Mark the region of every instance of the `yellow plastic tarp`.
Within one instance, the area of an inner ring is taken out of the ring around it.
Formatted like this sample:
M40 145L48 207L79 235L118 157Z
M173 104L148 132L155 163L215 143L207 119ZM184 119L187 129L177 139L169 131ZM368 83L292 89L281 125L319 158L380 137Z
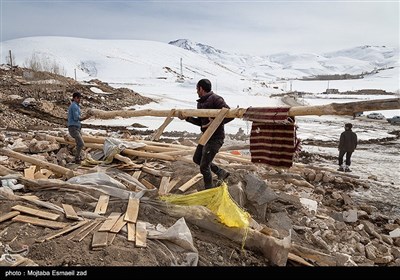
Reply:
M180 195L174 194L166 196L161 196L160 199L173 204L189 206L201 205L206 207L219 217L220 222L229 227L243 228L247 229L249 225L250 214L245 211L237 205L235 201L231 197L228 191L228 187L225 182L218 187L205 190L196 193L185 195Z

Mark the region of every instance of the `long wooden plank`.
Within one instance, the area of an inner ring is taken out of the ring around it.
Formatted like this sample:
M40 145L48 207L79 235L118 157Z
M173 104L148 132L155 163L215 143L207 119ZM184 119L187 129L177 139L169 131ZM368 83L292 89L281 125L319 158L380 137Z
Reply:
M202 135L199 140L199 144L204 146L208 141L223 121L229 110L228 108L222 108L215 118L206 130Z
M0 216L0 222L2 222L12 218L20 214L20 212L18 211L11 211L11 212L4 214Z
M57 231L36 239L36 242L41 243L45 241L47 241L57 237L74 230L84 225L88 222L88 220L85 220L69 225L68 226Z
M110 231L121 215L121 213L116 212L112 212L108 217L106 220L99 229L99 231Z
M52 220L56 220L61 216L58 214L56 214L45 211L40 210L24 206L20 205L16 205L11 208L14 210L19 211L25 213L42 218Z
M67 240L70 240L77 236L79 234L83 232L92 226L96 222L93 220L94 221L88 220L88 223L81 228L77 228L77 229L70 233L66 236Z
M170 113L165 120L161 126L159 127L151 138L152 141L156 140L160 140L159 139L164 130L169 124L173 119L174 118L173 116L175 113L175 109L171 109Z
M146 180L146 179L143 178L139 181L148 189L156 189L156 188L153 184Z
M288 259L304 265L305 266L309 266L313 267L315 265L312 265L312 264L308 262L304 259L303 258L292 253L289 253L288 255Z
M128 204L126 212L124 217L124 221L135 223L136 223L138 215L139 210L139 206L140 200L136 198L132 197L132 195L131 195L128 201Z
M146 247L147 245L147 236L146 223L141 221L138 221L136 224L136 233L135 246L138 247Z
M166 194L168 194L177 184L177 183L181 181L181 179L179 178L173 178L169 183L166 190Z
M117 221L114 225L110 230L110 232L114 233L118 233L126 223L126 221L124 221L124 215L121 215Z
M298 116L315 115L319 116L324 115L347 115L352 116L355 112L382 110L393 110L400 109L400 98L392 98L388 99L381 99L362 101L339 103L333 103L325 105L305 106L294 106L289 108L288 115L291 116ZM151 110L147 109L141 110L128 110L106 111L95 109L90 109L92 116L97 118L106 119L113 119L119 116L124 118L144 116L166 117L170 115L170 110ZM218 109L175 109L174 116L177 116L178 112L182 112L185 116L204 117L216 117L220 110ZM247 109L248 108L233 108L235 109L230 109L226 117L229 118L242 118Z
M18 215L12 219L12 221L19 222L31 223L31 224L40 226L58 229L66 227L69 224L67 223L59 222L42 219L29 216L22 215Z
M108 234L108 232L101 232L98 231L94 232L92 240L92 245L91 243L92 248L96 248L103 247L107 246Z
M128 237L128 241L135 241L136 231L136 227L134 223L132 223L128 222L127 225Z
M167 192L168 184L169 186L170 177L162 177L160 184L158 193L160 194L158 195L165 195Z
M117 233L108 232L107 241L107 245L111 245L117 234Z
M138 180L140 176L142 171L140 170L137 171L136 170L132 176L136 179Z
M76 220L80 220L79 216L77 214L72 206L68 204L62 204L62 206L65 212L66 217L69 219Z
M30 156L10 150L11 149L0 148L0 154L19 159L20 160L34 164L43 168L45 168L54 172L58 174L65 175L68 179L74 177L75 175L74 171L56 164L50 163L46 161L40 160L34 157Z
M105 214L108 206L109 200L110 197L107 195L100 195L100 196L97 203L96 207L94 211L94 213L101 214Z
M200 173L196 175L184 184L178 189L183 192L184 192L199 181L203 178L202 174Z
M76 241L80 242L89 234L93 231L96 231L96 229L101 223L101 221L99 220L95 220L91 226L84 231L78 234L73 240Z

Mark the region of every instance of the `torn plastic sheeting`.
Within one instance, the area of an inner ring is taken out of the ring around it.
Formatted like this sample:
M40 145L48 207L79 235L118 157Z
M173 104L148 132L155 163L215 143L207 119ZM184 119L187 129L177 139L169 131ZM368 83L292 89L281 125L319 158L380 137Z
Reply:
M126 189L126 188L123 184L104 173L102 173L96 172L98 173L94 173L86 174L74 177L67 180L68 183L84 185L103 185L115 187L122 189Z
M186 251L186 262L181 265L190 266L197 266L198 262L198 251L195 247L193 243L193 239L190 230L187 225L184 218L182 217L173 225L169 228L165 230L163 227L157 226L156 229L148 229L148 238L152 239L165 240L169 241L177 245L185 251ZM164 244L171 249L168 243Z
M103 150L105 158L109 158L110 156L114 156L115 154L120 152L127 148L131 149L135 149L140 148L146 146L146 144L142 143L134 143L124 142L118 139L112 138L106 138L104 142Z
M15 179L2 179L1 181L2 187L7 187L12 190L16 190L24 188L24 185L20 184L17 184L18 181Z

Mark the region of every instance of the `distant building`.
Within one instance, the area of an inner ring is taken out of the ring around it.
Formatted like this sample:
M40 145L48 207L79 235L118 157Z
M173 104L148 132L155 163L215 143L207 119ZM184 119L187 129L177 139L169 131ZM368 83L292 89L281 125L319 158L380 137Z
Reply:
M329 89L329 87L327 90L326 88L325 94L339 94L339 90L337 89L332 89L334 88Z

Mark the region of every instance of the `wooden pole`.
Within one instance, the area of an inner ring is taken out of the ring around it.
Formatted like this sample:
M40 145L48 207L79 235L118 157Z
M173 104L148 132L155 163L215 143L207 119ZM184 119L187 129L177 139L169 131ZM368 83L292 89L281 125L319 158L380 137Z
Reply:
M33 157L29 156L7 149L2 148L1 150L0 148L0 154L19 159L20 160L34 164L52 171L58 174L65 175L68 179L74 177L75 173L71 170L58 165L43 161Z
M309 106L297 106L289 108L288 116L325 115L352 115L357 112L379 110L393 110L400 109L400 98L393 98L389 99L384 99L361 101L342 103L333 103L325 105ZM140 110L127 110L105 111L94 109L90 109L89 112L92 117L103 119L111 119L117 117L121 117L125 118L146 116L163 117L167 117L171 115L171 110L154 110L150 109ZM196 117L216 117L220 111L220 109L175 109L173 116L177 117L180 111L185 118L191 116ZM235 108L228 111L225 117L228 118L242 118L247 109L245 108Z

